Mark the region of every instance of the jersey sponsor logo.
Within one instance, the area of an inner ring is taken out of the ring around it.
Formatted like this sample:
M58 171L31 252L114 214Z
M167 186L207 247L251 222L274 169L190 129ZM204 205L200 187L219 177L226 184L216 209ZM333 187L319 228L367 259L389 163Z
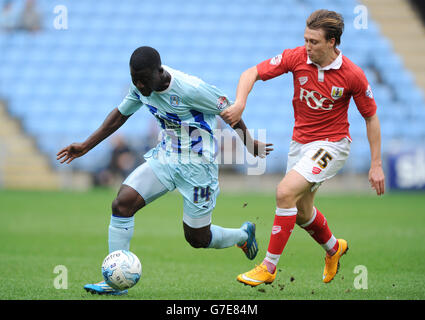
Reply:
M218 110L222 110L226 108L229 104L229 103L228 99L224 96L220 96L217 101L217 102L216 106Z
M304 77L299 77L298 79L301 86L305 84L306 82L307 84L308 78L307 76L302 76Z
M323 96L323 95L316 91L309 91L305 89L301 88L300 89L300 101L306 100L305 101L307 105L307 106L313 109L331 110L333 107L334 100L332 100L328 98Z
M331 94L332 98L336 100L337 99L341 98L343 95L344 88L343 87L339 87L333 86L331 90Z
M282 54L280 54L270 59L270 64L273 65L279 65L281 62L282 58Z
M369 83L366 91L365 94L368 98L373 99L373 94L370 86Z
M276 225L272 227L272 233L273 235L279 233L281 230L281 226L276 226Z
M180 102L180 98L176 95L171 95L170 98L170 105L175 107L179 106Z

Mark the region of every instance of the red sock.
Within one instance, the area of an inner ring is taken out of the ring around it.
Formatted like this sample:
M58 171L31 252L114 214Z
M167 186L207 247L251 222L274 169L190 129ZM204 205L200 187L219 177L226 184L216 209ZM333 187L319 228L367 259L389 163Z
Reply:
M271 235L266 256L263 262L267 267L270 273L274 273L277 264L281 255L292 232L296 221L297 208L283 209L277 208Z
M338 249L338 244L339 246L337 239L333 235L328 226L326 218L323 215L318 209L314 207L314 211L312 219L306 223L300 226L306 230L313 238L314 240L322 246L329 255L333 255Z

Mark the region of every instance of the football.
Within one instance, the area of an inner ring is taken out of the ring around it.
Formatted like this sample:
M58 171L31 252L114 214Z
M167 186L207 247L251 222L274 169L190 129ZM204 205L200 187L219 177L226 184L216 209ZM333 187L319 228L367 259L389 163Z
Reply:
M133 253L129 251L125 250L118 250L109 254L104 260L102 264L102 274L105 282L113 288L119 290L123 290L128 289L134 286L139 280L142 274L142 266L137 256Z

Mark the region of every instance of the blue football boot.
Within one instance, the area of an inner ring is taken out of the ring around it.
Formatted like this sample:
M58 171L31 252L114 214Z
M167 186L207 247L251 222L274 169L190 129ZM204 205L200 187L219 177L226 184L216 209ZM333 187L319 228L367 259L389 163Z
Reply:
M241 227L241 229L245 231L248 235L248 239L241 245L236 245L243 250L248 259L253 260L256 256L258 252L258 247L257 242L255 237L255 233L256 227L254 223L248 221L244 223Z
M88 292L93 293L91 294L108 295L126 295L128 292L128 290L117 290L108 285L105 281L101 281L101 282L94 284L88 284L84 286L84 289Z

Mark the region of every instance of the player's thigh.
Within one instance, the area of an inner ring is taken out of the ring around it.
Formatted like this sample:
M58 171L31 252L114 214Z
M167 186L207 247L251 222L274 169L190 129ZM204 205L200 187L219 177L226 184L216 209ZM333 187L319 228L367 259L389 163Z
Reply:
M179 167L178 174L175 175L175 182L176 186L183 198L183 222L190 227L197 229L210 225L211 223L212 212L215 207L217 198L219 193L218 172L218 168L214 165L189 165Z
M278 208L290 208L295 207L299 199L303 197L306 192L311 189L312 183L306 180L301 174L294 170L290 170L281 181L277 186L276 195L276 200Z
M147 162L145 162L134 170L124 181L113 204L113 210L116 209L121 215L130 216L134 215L139 210L146 205L169 191L159 180Z
M305 145L300 145L301 151L301 155L290 169L296 171L303 176L308 181L314 184L312 190L320 186L325 181L335 176L341 169L344 165L349 155L350 147L350 141L346 138L336 142L320 141L313 142Z

